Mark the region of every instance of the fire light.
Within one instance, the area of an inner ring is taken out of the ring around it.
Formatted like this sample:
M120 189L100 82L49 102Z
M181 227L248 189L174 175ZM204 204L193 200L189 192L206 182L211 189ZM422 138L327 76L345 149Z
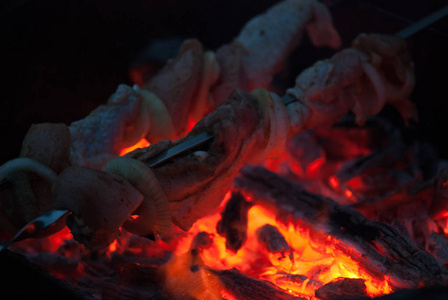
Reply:
M122 156L123 156L128 153L131 152L136 149L140 148L144 148L149 146L151 144L144 138L142 138L139 142L132 146L125 148L121 150L119 155Z
M248 212L247 240L241 249L235 253L226 249L226 239L216 232L216 224L220 219L219 213L213 214L198 221L189 232L187 236L180 241L175 251L176 257L181 256L188 252L191 243L195 235L204 231L214 235L213 244L210 248L202 250L201 258L204 265L218 270L235 268L248 275L263 280L268 280L292 294L313 297L316 288L340 277L349 278L360 278L365 281L367 292L370 296L375 296L390 293L391 289L386 281L379 281L370 277L349 257L340 254L336 249L312 239L310 229L300 224L284 224L278 221L273 213L266 208L255 204ZM276 227L285 238L292 250L291 254L282 255L277 253L270 253L258 242L255 231L266 223ZM327 240L338 243L336 239L329 236Z

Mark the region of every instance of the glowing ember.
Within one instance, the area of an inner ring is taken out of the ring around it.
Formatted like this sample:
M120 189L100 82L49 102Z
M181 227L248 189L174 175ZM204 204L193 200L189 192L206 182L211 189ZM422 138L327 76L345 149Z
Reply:
M334 176L331 176L329 180L329 183L331 187L335 189L339 187L339 183L338 179Z
M315 160L310 164L308 165L307 170L307 174L311 176L315 175L319 170L325 161L325 158L323 157L319 157L319 158Z
M188 233L178 231L155 241L135 236L123 231L120 237L109 246L103 255L112 261L113 255L129 255L140 258L161 259L174 252L170 259L160 266L165 276L163 283L166 292L175 298L222 299L238 299L226 289L213 270L228 270L235 268L244 275L261 280L267 280L287 293L309 299L316 299L315 291L327 284L340 282L346 279L361 279L365 285L367 295L372 297L390 293L392 289L386 276L381 280L373 277L348 255L342 254L338 246L342 242L333 236L317 233L298 221L279 221L273 211L259 204L253 196L245 195L246 200L254 204L247 211L247 237L241 247L235 252L226 248L226 238L217 233L217 224L222 218L221 213L232 195L229 190L216 212L197 221ZM289 153L285 152L280 159L265 161L265 167L277 173L293 174L307 184L313 180L318 183L319 192L326 192L344 199L346 203L358 202L359 193L367 184L359 175L345 181L339 180L331 166L332 162L329 156L322 155L307 164L302 164ZM25 248L27 253L41 252L60 253L66 257L79 257L84 250L83 246L77 244L80 250L67 250L72 237L66 227L63 231L38 241L22 241L15 246ZM273 226L288 246L279 251L273 251L264 243L260 241L259 229L268 225ZM432 231L448 234L448 211L443 209ZM85 275L84 264L78 264L75 275L65 274L49 267L48 271L59 278L81 277ZM124 155L138 148L147 147L149 142L143 139L135 145L122 150L119 155ZM207 237L206 244L195 244L195 238L200 234ZM189 120L188 131L195 125L195 121ZM131 215L134 220L139 215ZM443 188L448 186L446 181Z
M390 293L391 289L387 281L379 281L370 277L349 257L337 254L334 248L321 245L311 239L309 229L299 224L283 224L277 221L274 215L264 207L255 204L248 212L248 234L247 241L237 253L226 250L226 239L216 233L216 225L221 217L219 213L214 214L204 218L197 222L175 250L176 256L181 256L188 252L193 238L200 232L208 232L214 235L212 247L202 250L201 259L205 265L214 269L227 269L236 268L243 273L259 279L268 280L280 287L294 294L314 297L314 291L319 287L338 278L360 278L364 280L367 288L367 293L372 296ZM256 235L257 229L265 224L269 224L276 227L285 238L291 248L291 253L285 256L278 253L269 253L258 241ZM333 237L327 236L328 240L332 241ZM334 244L339 243L334 238Z
M140 148L144 148L149 146L151 144L144 138L139 141L139 142L132 146L127 148L125 148L121 150L119 155L122 156L136 149Z

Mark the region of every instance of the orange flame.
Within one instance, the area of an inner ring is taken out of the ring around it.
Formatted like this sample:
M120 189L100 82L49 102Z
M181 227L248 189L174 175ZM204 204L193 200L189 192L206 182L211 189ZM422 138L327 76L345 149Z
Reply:
M303 225L283 224L276 219L272 212L259 205L255 205L248 211L248 234L247 241L240 250L235 253L226 250L226 239L216 233L216 225L220 218L219 212L198 221L179 244L175 251L177 257L188 252L192 240L197 233L205 231L214 235L214 242L211 247L202 251L201 259L205 265L215 269L225 269L236 268L243 273L261 279L268 280L291 293L299 295L307 295L313 297L317 282L325 284L339 277L364 279L367 287L367 293L371 296L375 296L390 293L391 288L386 280L380 281L370 277L350 257L342 255L335 249L311 240L309 228ZM292 249L292 255L282 256L277 254L269 253L258 241L255 233L257 229L266 224L275 225ZM281 280L285 273L289 276L300 275L306 276L305 280L298 284L291 280ZM328 240L338 243L333 237L327 236Z
M127 148L125 148L121 150L119 155L122 156L136 149L140 148L144 148L149 146L151 144L144 138L142 138L139 142L134 145Z

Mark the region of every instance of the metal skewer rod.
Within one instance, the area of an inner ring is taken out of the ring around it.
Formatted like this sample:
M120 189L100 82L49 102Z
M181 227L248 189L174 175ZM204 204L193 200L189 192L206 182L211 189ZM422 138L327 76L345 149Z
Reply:
M437 21L448 15L448 5L445 6L429 15L415 23L396 33L396 36L404 38L408 38L414 34L431 25Z

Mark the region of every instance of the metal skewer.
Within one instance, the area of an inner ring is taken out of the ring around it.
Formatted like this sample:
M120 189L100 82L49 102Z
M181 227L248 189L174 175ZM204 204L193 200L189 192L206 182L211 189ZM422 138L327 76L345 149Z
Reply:
M10 240L0 244L0 252L16 241L36 236L40 231L48 228L55 224L56 222L65 217L71 212L68 210L63 210L59 209L50 211L43 215L33 220L24 227ZM203 132L168 149L149 159L146 163L150 168L156 166L190 150L192 150L205 143L213 140L213 135L207 132ZM396 35L403 38L408 38L414 34L427 27L439 20L448 15L448 5L398 32ZM2 179L0 182L0 192L11 187L11 183L6 179ZM289 95L282 96L283 104L288 105L298 100Z
M431 25L437 21L448 15L448 5L445 6L429 15L415 23L396 33L396 36L401 37L406 39L407 38L427 27Z

